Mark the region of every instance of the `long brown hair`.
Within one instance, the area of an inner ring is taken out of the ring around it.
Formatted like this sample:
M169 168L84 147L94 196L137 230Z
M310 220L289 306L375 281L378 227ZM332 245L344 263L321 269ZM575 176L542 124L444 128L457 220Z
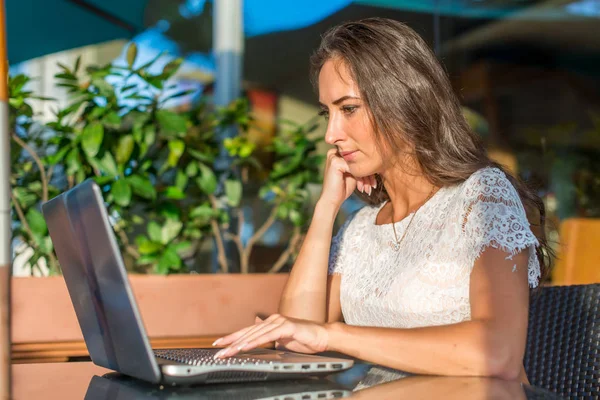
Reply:
M472 131L463 115L459 101L443 68L430 48L418 34L406 25L394 20L379 18L369 18L354 22L348 22L335 27L324 34L319 48L311 57L311 79L316 89L320 70L325 62L331 59L338 59L346 64L360 91L361 97L367 106L379 146L388 146L398 155L408 142L414 150L414 157L426 178L433 184L440 187L462 183L478 170L485 167L494 167L503 171L516 189L526 210L532 229L540 244L537 250L542 276L540 282L547 276L554 253L548 244L545 233L545 207L539 196L519 179L511 174L501 165L490 159L480 137ZM369 197L359 194L362 199L371 204L380 204L389 197L380 181L376 191Z

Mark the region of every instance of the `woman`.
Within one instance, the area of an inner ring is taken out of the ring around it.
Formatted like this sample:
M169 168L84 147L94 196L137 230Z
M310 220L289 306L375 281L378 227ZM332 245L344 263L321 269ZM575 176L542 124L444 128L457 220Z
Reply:
M445 73L426 43L406 25L392 20L374 18L340 25L327 32L311 62L323 115L329 120L324 140L335 148L328 152L323 188L308 232L282 296L278 314L214 342L225 347L216 357L228 357L274 340L292 351L308 353L335 351L406 372L441 375L486 376L528 382L522 365L527 329L530 287L536 287L549 267L543 253L549 254L544 235L544 206L537 196L489 159L479 138L468 127ZM342 204L356 189L369 204L347 220L332 241L333 222ZM531 230L524 205L537 215L537 238Z

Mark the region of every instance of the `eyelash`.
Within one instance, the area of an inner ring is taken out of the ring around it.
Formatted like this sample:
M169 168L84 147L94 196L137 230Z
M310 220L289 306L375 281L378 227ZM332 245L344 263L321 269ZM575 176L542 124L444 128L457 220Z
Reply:
M351 106L347 105L349 106L342 106L341 108L345 115L351 115L355 112L358 107L359 106ZM328 110L322 109L317 115L322 116L326 119L330 118L329 117L329 114Z

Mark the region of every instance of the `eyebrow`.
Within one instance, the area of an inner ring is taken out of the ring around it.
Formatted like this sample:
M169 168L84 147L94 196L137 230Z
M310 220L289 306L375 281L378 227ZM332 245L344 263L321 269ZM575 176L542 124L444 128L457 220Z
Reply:
M360 98L358 97L346 95L346 96L341 97L338 99L332 102L333 105L338 105L346 100L351 99L355 99L360 100ZM324 103L319 102L319 105L322 107L326 108L326 105L322 104Z

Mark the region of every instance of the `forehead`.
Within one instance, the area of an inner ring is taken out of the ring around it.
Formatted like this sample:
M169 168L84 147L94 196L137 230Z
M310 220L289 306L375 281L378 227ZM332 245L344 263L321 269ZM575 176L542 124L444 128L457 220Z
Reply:
M350 70L345 62L340 59L333 58L325 62L319 74L319 95L322 100L336 100L331 97L338 96L335 98L345 95L357 95L359 91L351 75Z

